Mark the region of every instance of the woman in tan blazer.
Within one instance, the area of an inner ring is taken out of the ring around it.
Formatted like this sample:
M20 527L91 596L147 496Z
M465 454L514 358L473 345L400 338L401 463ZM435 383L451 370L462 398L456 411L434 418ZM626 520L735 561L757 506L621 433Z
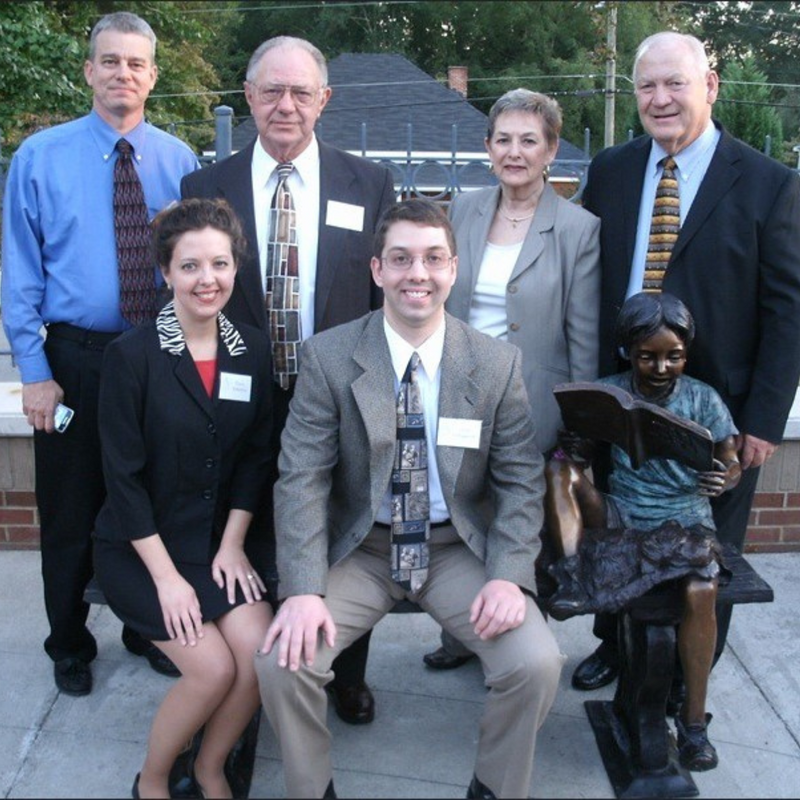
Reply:
M547 181L550 165L556 155L562 119L558 102L542 94L519 88L500 97L490 111L488 134L485 145L500 186L457 195L449 211L456 234L459 261L457 279L445 308L477 329L517 345L523 353L523 373L540 450L546 453L555 447L561 419L552 390L557 383L594 380L597 376L600 272L599 254L600 219L559 196ZM425 664L438 670L460 666L472 655L447 638L445 647L424 656Z

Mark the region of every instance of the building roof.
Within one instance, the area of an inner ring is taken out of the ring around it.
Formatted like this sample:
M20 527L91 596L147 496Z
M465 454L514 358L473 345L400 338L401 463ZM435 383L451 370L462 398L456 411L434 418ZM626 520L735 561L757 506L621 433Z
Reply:
M329 83L334 91L316 127L320 140L344 150L373 153L406 152L410 149L415 153L451 153L455 147L456 152L483 154L488 118L459 94L420 69L403 56L389 53L347 53L335 57L328 63ZM248 145L256 135L255 122L250 118L237 126L232 133L232 150L237 151ZM584 159L584 154L580 149L561 139L557 159ZM366 123L366 131L362 134L362 123ZM454 141L453 124L457 127Z

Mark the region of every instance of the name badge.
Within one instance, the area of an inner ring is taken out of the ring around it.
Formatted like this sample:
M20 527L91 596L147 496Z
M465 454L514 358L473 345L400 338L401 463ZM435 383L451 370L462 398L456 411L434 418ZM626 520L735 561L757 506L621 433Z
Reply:
M220 372L219 397L222 400L227 400L245 402L250 402L251 398L252 376L224 372Z
M482 420L477 420L440 417L438 423L437 446L448 446L469 449L479 449L482 424Z
M359 232L363 231L365 210L363 206L356 205L328 199L326 217L326 225Z

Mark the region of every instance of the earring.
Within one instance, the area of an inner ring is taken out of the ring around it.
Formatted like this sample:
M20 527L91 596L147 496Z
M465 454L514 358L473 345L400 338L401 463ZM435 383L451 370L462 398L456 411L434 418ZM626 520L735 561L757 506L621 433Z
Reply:
M543 177L545 181L549 181L550 169L550 164L546 164L543 170Z

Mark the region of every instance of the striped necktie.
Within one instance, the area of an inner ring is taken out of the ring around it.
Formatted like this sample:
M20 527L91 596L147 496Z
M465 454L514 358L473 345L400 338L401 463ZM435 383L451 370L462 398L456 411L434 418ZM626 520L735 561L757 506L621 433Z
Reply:
M418 353L413 352L401 382L397 398L397 437L391 485L392 498L391 551L392 579L407 591L416 592L421 588L427 578L429 558L428 542L430 533L430 504L428 482L427 444L421 393L417 373L420 360Z
M657 186L650 230L643 285L643 292L661 292L664 275L680 230L680 211L679 186L675 171L677 164L671 156L663 159L663 172Z
M292 162L277 165L278 183L271 203L266 265L266 292L265 301L269 322L272 347L274 380L284 389L292 388L298 372L298 357L301 338L300 301L296 212L287 180L294 168Z

